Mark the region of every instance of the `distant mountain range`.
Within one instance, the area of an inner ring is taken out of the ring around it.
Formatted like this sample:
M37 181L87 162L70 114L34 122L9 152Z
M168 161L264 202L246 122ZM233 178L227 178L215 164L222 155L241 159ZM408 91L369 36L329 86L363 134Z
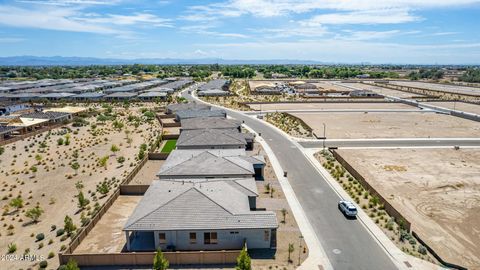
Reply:
M328 64L317 61L280 59L276 60L231 60L211 58L193 59L151 58L153 59L126 59L104 58L80 57L69 57L55 56L49 57L27 56L13 56L11 57L0 57L0 66L56 66L60 65L71 66L100 65L111 65L134 64L155 64L170 65L181 64L185 65L192 64L220 64L224 65L247 64L270 64L274 65L289 64L305 64L309 65L318 64Z

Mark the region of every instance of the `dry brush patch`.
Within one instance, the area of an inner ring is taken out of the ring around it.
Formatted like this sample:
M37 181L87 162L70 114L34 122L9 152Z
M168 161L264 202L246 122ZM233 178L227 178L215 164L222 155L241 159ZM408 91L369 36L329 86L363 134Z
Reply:
M0 249L2 253L11 253L19 256L25 254L41 257L48 262L48 267L56 268L58 261L51 254L56 254L67 246L69 240L75 233L75 228L68 234L65 225L65 216L69 216L77 229L89 220L112 193L119 183L134 167L138 163L141 144L147 144L156 138L160 129L158 121L148 119L142 108L131 104L128 109L123 106L108 105L100 106L91 104L87 114L80 118L84 121L77 121L62 127L4 146L4 152L0 157L0 206L3 210L0 220ZM8 268L29 268L40 262L18 261L1 262Z

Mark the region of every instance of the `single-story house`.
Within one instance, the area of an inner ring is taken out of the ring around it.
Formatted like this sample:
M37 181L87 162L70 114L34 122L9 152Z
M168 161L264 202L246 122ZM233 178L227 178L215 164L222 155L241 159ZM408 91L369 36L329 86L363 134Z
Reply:
M218 89L212 89L208 90L198 90L198 96L227 96L231 94L229 93L231 92Z
M223 110L180 110L175 113L175 119L177 122L181 122L181 120L185 119L203 117L201 118L210 117L226 117L226 112Z
M136 98L137 94L136 93L128 92L116 92L105 96L106 99L113 100L123 100Z
M184 103L170 104L166 106L166 114L174 114L178 111L187 110L210 110L211 107L207 105L192 102L190 103Z
M242 133L235 129L210 129L206 129L186 130L181 133L176 143L177 149L245 149L249 150L253 149L254 134L248 133Z
M205 179L205 181L190 181L190 179L184 179L179 181L169 181L155 180L146 192L129 218L123 228L127 239L126 250L131 251L152 251L159 249L164 251L235 250L241 249L246 242L249 249L267 249L276 247L276 232L278 225L275 213L270 211L253 211L250 204L249 195L256 195L248 188L252 185L230 181L217 181L213 179ZM244 180L244 182L253 180Z
M84 93L76 95L72 97L74 99L88 101L94 101L102 99L105 95L104 93L96 92L87 92L89 93Z
M49 111L45 111L43 112L35 112L31 113L23 114L20 116L21 118L42 119L47 119L51 122L53 122L53 123L66 121L72 119L72 114L70 113L65 112Z
M11 137L12 133L17 131L17 132L21 130L22 128L23 127L15 126L0 126L0 141L9 139Z
M160 179L191 178L237 178L241 177L246 178L254 177L259 180L263 180L263 173L265 165L265 161L263 156L246 156L244 149L217 149L207 150L203 149L187 150L177 150L171 152L157 174Z
M0 104L0 115L8 115L14 113L22 112L26 112L33 109L27 104L19 103L13 103L9 104Z
M50 100L56 100L65 99L76 95L72 93L59 92L61 93L50 93L38 96L40 97L38 98L42 98Z
M229 119L222 117L199 117L195 118L189 118L181 120L181 132L185 130L192 130L209 128L210 129L235 129L241 132L241 122L237 120Z
M166 99L168 95L166 92L157 92L149 91L151 92L146 92L138 95L137 97L140 99L145 100L154 100L158 99L162 100L166 100Z

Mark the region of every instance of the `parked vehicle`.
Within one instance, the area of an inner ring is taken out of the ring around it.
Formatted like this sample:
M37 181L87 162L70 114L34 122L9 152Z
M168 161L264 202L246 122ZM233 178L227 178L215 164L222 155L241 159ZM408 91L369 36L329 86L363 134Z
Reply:
M357 213L357 209L353 203L349 201L345 201L343 200L338 203L338 207L341 212L348 217L356 217Z

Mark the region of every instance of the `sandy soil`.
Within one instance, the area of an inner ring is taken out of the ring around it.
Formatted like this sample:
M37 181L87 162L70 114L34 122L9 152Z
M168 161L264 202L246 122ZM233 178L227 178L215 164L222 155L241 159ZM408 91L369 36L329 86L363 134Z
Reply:
M252 252L252 265L254 270L281 269L295 269L298 262L298 252L300 249L301 263L308 257L308 249L303 250L306 245L303 240L299 242L300 231L280 185L271 165L262 147L256 142L253 150L246 152L252 155L263 154L266 159L266 166L264 170L265 181L257 181L257 187L260 194L257 200L257 208L265 208L276 212L279 227L277 231L277 249L275 255L275 259L266 259L256 258L256 253ZM294 244L295 251L291 254L292 263L288 263L288 247L289 243ZM273 196L268 193L265 186L268 184L274 189ZM281 211L284 207L287 211L285 218L285 223L283 223L283 216ZM299 244L301 247L299 250Z
M479 114L480 114L480 105L462 102L428 102L424 103L427 104L445 108L449 109L453 109L470 113Z
M452 137L480 137L480 123L473 121L451 116L441 114L429 113L401 112L403 113L361 113L351 112L349 113L293 113L293 115L300 118L313 129L316 134L323 134L323 123L327 125L326 137L333 139L351 139L374 138L418 138L435 137L439 138Z
M0 230L1 236L0 247L1 253L6 253L8 244L13 243L17 244L17 250L14 254L23 254L27 248L31 254L47 257L49 252L58 253L62 245L67 245L69 240L61 241L60 237L56 237L56 231L63 227L65 215L72 217L76 226L80 228L80 215L76 196L78 192L74 184L80 181L84 184L83 193L90 202L83 212L87 214L93 212L94 206L97 202L101 205L116 186L133 168L140 144L150 142L159 129L159 122L142 123L136 130L132 124L126 122L127 115L125 110L121 107L114 108L114 112L122 113L116 118L125 123L124 129L130 129L131 147L127 141L125 132L116 130L112 126L112 121L106 121L105 124L98 123L93 116L85 119L91 123L97 123L95 136L90 126L74 127L70 124L71 132L70 145L57 145L57 139L65 137L62 128L54 129L49 137L45 133L5 146L5 153L0 156L0 180L2 187L0 194L1 200L0 205L4 210ZM26 210L33 208L38 204L44 211L37 223L29 223L30 219L25 216ZM104 198L98 194L93 196L96 190L96 185L106 179L111 180L111 190ZM6 205L10 203L12 199L20 194L23 199L25 205L16 212L12 207L6 211ZM13 269L31 267L32 263L24 261L11 261L4 264L7 269ZM98 158L109 155L106 168L98 166ZM75 158L80 166L76 175L70 164ZM58 261L56 256L48 260L49 267L56 268ZM133 115L140 115L139 107L131 106L129 110ZM45 233L45 239L36 243L35 235L40 233ZM112 144L116 145L121 149L114 154L110 150ZM125 157L125 161L122 166L116 159L121 156ZM38 170L35 174L30 169L33 164ZM37 154L41 156L40 162L35 159ZM50 230L52 225L56 225L56 230ZM46 147L39 146L44 140ZM43 244L44 248L39 248L39 244ZM79 152L76 159L74 152Z
M405 86L421 88L447 92L462 94L466 94L471 95L480 96L480 88L471 87L463 86L459 86L444 84L430 83L410 81L391 81L388 83L392 84Z
M369 85L358 83L344 83L344 85L351 86L362 89L369 90L376 92L378 94L386 96L392 96L402 98L407 98L423 96L418 94L399 91L381 87Z
M164 129L163 127L164 134L180 134L180 127L165 127Z
M145 164L131 181L129 184L134 185L150 185L153 180L158 178L157 177L156 175L165 161L163 160L148 160Z
M317 103L281 103L257 104L248 104L254 110L319 110L332 110L339 109L337 110L352 109L362 110L383 109L395 109L416 110L417 108L405 104L399 103L356 103L350 102L340 103L342 102L336 103L319 102Z
M480 180L477 175L480 170L480 151L476 149L397 149L393 150L339 150L340 154L398 209L406 218L412 222L412 228L443 258L447 261L461 265L471 269L480 269L480 204Z
M118 197L109 209L81 243L75 250L74 253L78 254L87 253L102 253L100 252L110 253L121 252L126 243L125 235L122 230L123 227L128 218L131 214L142 197L143 196L122 196L124 195Z

